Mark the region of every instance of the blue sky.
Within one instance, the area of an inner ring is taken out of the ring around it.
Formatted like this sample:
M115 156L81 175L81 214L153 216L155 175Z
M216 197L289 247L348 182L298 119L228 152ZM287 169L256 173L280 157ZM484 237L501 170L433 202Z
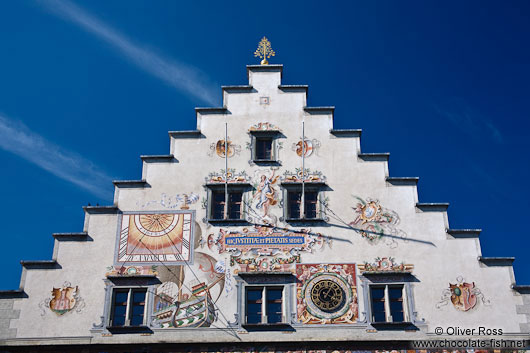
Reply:
M3 227L4 250L0 262L6 273L0 289L18 289L21 260L51 259L53 244L52 232L81 232L84 216L81 206L112 203L113 179L141 179L141 155L169 153L168 130L195 129L194 106L221 106L221 85L247 84L245 65L260 63L252 56L259 40L266 34L277 54L270 62L284 64L284 84L309 84L309 106L336 105L335 128L363 128L362 152L390 152L390 176L420 176L418 193L421 202L450 202L449 217L451 228L482 228L481 241L483 256L514 256L517 283L530 285L530 272L526 259L530 245L528 226L530 210L530 186L526 179L530 171L529 107L530 63L530 3L523 1L370 1L358 2L318 1L216 2L138 1L78 1L42 0L0 2L0 179L0 216Z

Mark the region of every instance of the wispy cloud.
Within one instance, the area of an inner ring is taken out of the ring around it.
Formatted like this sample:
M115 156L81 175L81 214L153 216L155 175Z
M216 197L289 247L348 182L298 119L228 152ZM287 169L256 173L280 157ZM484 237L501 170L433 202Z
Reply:
M494 125L492 121L476 112L468 105L459 101L455 101L448 103L449 107L442 108L440 105L434 104L434 108L439 115L445 118L459 129L471 136L477 138L488 138L498 143L502 143L504 139L499 129Z
M0 114L0 148L19 156L60 178L76 185L103 199L108 200L112 198L112 186L111 182L112 178L103 171L98 168L92 163L76 153L66 150L44 138L30 129L20 122L10 119L4 115Z
M148 73L190 96L197 98L206 103L213 105L217 105L216 93L216 86L214 86L203 72L193 66L182 63L175 60L171 60L144 48L129 39L107 24L101 21L70 1L64 0L41 0L40 3L48 10L52 13L66 20L68 20L107 43L131 62Z

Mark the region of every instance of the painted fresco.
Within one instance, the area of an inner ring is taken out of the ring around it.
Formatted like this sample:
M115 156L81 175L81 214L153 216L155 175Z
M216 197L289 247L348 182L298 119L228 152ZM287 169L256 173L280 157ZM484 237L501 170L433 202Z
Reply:
M313 155L318 155L318 151L321 145L320 141L316 139L309 139L305 138L303 142L301 137L298 142L292 144L291 149L296 152L296 154L300 157L302 157L302 153L305 152L303 157L307 158Z
M230 253L230 266L238 266L234 271L234 275L240 271L246 272L263 271L294 271L294 264L300 263L300 252L307 252L312 253L318 249L323 249L325 245L331 246L331 239L319 233L314 233L306 229L302 229L298 232L278 230L274 227L255 227L234 231L222 229L216 234L208 235L207 243L210 250L220 253Z
M354 212L355 219L348 224L353 229L371 244L377 244L383 237L385 244L393 248L398 246L397 240L401 239L406 241L407 234L396 226L400 224L400 217L395 211L382 207L379 201L374 199L368 198L365 200L357 196L353 196L357 201L356 206L352 208Z
M153 200L145 202L146 203L137 202L136 205L141 208L145 208L149 206L159 205L165 208L171 209L175 209L179 207L182 209L189 209L191 205L196 203L199 199L199 195L190 191L189 193L182 193L173 195L169 195L165 193L161 194L160 200Z
M234 144L230 139L228 136L226 144L224 139L221 139L216 142L210 144L210 148L207 156L213 156L214 154L222 158L228 157L229 158L235 155L239 155L241 150L241 145ZM229 151L226 154L226 148Z
M209 173L205 180L206 184L225 183L225 182L232 183L243 183L251 181L245 171L237 172L233 169L229 168L227 172L222 168L220 172L213 172Z
M474 309L480 301L486 306L490 306L490 301L486 300L480 289L476 287L475 282L465 282L463 277L459 276L457 279L457 284L449 283L449 287L443 290L441 300L436 304L436 308L439 309L446 306L450 301L457 310L465 312Z
M107 267L108 272L106 273L106 277L113 276L157 276L158 274L157 269L158 265L153 265L151 266L111 266Z
M351 324L355 323L358 317L358 304L356 280L355 264L296 264L297 288L297 309L296 307L298 321L304 324Z
M277 168L271 168L271 170L257 170L254 175L253 182L254 191L251 200L251 205L262 215L259 215L259 220L267 224L277 224L277 216L270 214L270 208L278 204L279 202L279 191L277 185L277 181L279 180L279 176L275 175Z
M62 316L67 313L72 311L79 312L85 307L85 302L79 295L79 290L78 286L72 286L70 282L64 282L63 287L56 288L54 287L51 292L51 296L40 302L39 307L41 311L41 316L45 316L46 312L46 309L48 309L57 315Z
M194 255L194 261L193 265L165 266L159 267L159 273L158 277L162 283L155 288L154 293L152 326L158 328L206 327L208 327L217 319L216 310L216 302L223 292L225 280L225 265L208 254L196 251Z
M393 257L377 257L373 263L365 262L363 264L359 264L358 267L361 273L368 273L391 272L412 272L414 266L411 264L406 264L402 262L398 264Z
M194 215L193 211L179 211L174 213L160 213L156 212L148 213L130 213L121 215L121 226L119 232L119 240L117 252L117 263L132 265L139 264L156 264L160 262L171 264L187 262L192 260L192 252L190 248L193 241L192 230L194 222Z
M250 132L257 131L281 131L282 130L275 125L271 123L267 122L262 122L264 123L258 123L251 126L248 131Z
M293 172L286 170L282 177L282 182L286 182L301 183L302 181L310 183L311 182L326 182L326 177L319 171L312 170L305 168L303 174L301 168L295 168L295 171Z

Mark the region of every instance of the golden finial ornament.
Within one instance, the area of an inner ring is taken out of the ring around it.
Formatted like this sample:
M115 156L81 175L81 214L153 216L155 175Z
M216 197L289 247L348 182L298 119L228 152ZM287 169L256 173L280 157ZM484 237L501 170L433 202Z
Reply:
M267 65L270 63L266 60L272 56L276 56L274 50L272 50L270 41L265 37L263 37L259 43L257 48L254 54L256 58L257 57L262 58L261 63L261 65Z

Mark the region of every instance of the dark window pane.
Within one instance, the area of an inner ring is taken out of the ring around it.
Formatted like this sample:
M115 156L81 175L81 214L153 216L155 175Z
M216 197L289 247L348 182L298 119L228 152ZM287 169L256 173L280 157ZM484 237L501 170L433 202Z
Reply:
M258 288L260 289L248 289L247 292L247 300L252 301L261 300L262 296L262 288Z
M305 218L309 219L316 218L317 218L317 201L318 193L316 192L307 192L306 190L305 195Z
M276 314L281 314L282 312L282 304L280 303L274 303L268 302L267 307L267 315Z
M392 312L391 314L393 323L394 322L404 322L404 316L403 312Z
M261 316L262 310L262 304L260 303L255 303L249 302L247 305L247 312L249 315L252 314L260 314Z
M143 311L141 315L133 315L131 318L131 326L141 326L143 323Z
M116 292L115 295L115 302L116 304L120 303L124 303L126 306L128 296L128 292L127 291L125 292Z
M373 300L377 299L381 299L384 300L384 288L371 288L371 292L372 298Z
M143 324L144 312L146 294L146 290L134 290L132 294L132 304L131 317L131 321L130 326L139 326Z
M241 217L241 213L242 193L240 192L232 192L230 193L229 194L228 215L229 220L230 219L240 219Z
M246 307L246 322L251 324L262 323L262 298L263 288L259 287L257 288L247 288Z
M379 311L383 311L384 313L385 309L384 302L376 301L374 301L372 307L372 309L374 312Z
M268 302L269 301L277 300L279 299L281 303L283 288L267 288L267 294L266 294Z
M224 191L212 191L211 219L224 219L224 213L225 195Z
M373 313L373 321L376 322L386 322L385 312L378 312L377 313Z
M250 324L256 324L261 323L261 314L258 315L250 314L247 316L246 322Z
M145 302L145 300L146 292L142 290L143 291L134 291L133 294L133 303L141 303Z
M267 318L268 323L281 323L282 321L282 315L280 314L269 314Z
M402 298L403 288L401 287L389 287L389 296L390 300L396 299L400 299Z
M270 138L258 138L260 137L256 138L256 142L255 147L256 147L255 158L258 160L271 160L272 158L272 139Z
M112 326L124 326L125 324L125 314L122 316L115 316L113 319Z
M125 326L128 295L128 291L121 291L116 291L114 294L114 299L112 311L112 321L111 326Z
M300 218L300 212L301 196L301 192L296 192L290 191L292 192L288 192L288 217L291 218L296 219Z

